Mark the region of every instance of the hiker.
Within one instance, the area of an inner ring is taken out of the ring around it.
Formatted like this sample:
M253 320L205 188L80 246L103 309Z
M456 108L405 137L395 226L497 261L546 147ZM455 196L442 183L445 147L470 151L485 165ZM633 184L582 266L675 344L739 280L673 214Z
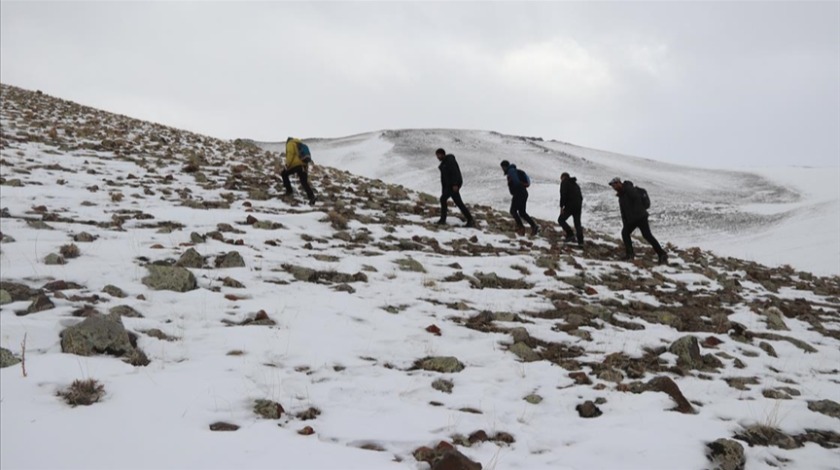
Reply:
M631 237L632 232L638 227L643 236L653 248L657 254L659 264L666 264L668 256L651 232L648 220L648 213L639 190L629 181L623 181L616 176L608 183L617 193L623 225L621 234L625 249L625 256L622 260L631 260L635 258Z
M506 160L503 160L500 165L507 179L508 188L512 198L510 212L516 222L517 228L517 233L522 234L524 231L523 218L531 227L531 234L535 235L539 232L539 227L533 219L526 213L526 207L528 196L527 188L530 184L529 179L524 171L517 169L516 165L510 163Z
M440 218L436 223L442 225L446 224L447 213L448 209L448 200L451 198L464 216L466 220L465 227L474 227L474 221L469 211L463 202L460 193L460 189L463 185L463 181L459 166L453 154L446 154L444 149L438 148L435 153L437 159L442 163L438 166L441 176L441 194L440 198L441 210Z
M308 182L308 166L311 161L308 148L302 141L296 138L290 137L286 141L285 166L280 174L282 178L286 196L292 196L294 192L291 185L290 179L290 175L297 174L299 178L301 185L306 193L310 205L315 204L316 198Z
M581 222L582 204L583 197L579 186L576 177L572 177L566 172L561 173L560 198L560 204L561 212L558 218L558 222L565 232L565 242L573 242L576 237L578 246L583 246L584 241L583 230ZM574 232L566 221L569 217L573 217L574 227Z

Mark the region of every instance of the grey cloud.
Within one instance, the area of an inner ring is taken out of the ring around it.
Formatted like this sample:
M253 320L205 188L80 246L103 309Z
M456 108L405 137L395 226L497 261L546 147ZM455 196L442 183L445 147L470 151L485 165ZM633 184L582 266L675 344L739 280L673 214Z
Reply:
M439 127L482 129L554 139L645 157L704 166L739 166L793 164L838 165L840 148L840 3L714 2L587 3L579 2L427 2L133 3L30 3L0 2L1 81L32 88L102 108L226 138L246 136L266 140L292 135L329 137L388 128Z

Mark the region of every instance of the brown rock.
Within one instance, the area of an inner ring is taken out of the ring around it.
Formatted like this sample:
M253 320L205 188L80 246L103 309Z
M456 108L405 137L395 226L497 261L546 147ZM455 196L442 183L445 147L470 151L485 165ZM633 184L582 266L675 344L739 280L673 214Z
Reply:
M296 432L301 435L310 435L314 434L314 429L310 426L305 426L305 427Z
M602 415L602 411L596 406L594 402L588 400L583 403L576 406L576 410L578 411L580 417L585 418L593 418Z
M669 395L677 404L675 411L692 414L696 413L692 405L684 396L675 382L668 377L660 376L649 381L646 385L646 390L663 392Z
M437 336L441 336L441 332L440 328L433 324L433 325L428 326L425 330L428 332L433 334Z
M209 425L210 431L235 431L239 429L239 426L234 424L223 422L216 422Z
M593 384L591 380L585 372L580 371L576 372L572 372L567 375L574 380L576 384L581 385L588 385Z

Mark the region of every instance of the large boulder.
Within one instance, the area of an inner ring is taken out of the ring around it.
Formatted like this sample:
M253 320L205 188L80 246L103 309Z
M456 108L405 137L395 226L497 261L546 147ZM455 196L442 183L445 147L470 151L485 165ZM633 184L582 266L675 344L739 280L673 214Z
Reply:
M143 278L142 283L155 290L169 290L179 292L186 292L197 288L197 282L195 276L186 268L174 266L147 265L149 275Z
M98 354L105 354L123 358L128 362L134 365L145 365L149 363L143 352L133 346L130 335L123 325L120 314L90 316L83 321L62 331L60 335L62 352L86 356L90 356Z

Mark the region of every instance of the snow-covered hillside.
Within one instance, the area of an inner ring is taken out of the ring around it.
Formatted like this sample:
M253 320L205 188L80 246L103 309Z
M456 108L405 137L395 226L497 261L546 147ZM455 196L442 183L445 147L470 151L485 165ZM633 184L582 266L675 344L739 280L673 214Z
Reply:
M432 193L439 190L439 178L434 151L439 146L456 155L465 178L464 198L466 202L488 204L504 210L510 202L499 166L501 160L508 159L527 171L534 181L529 202L529 212L547 220L557 219L559 178L564 170L577 177L584 193L584 225L616 235L621 230L614 193L606 183L614 176L619 176L647 189L653 200L651 219L654 232L660 239L685 247L697 246L724 254L776 266L788 264L796 268L826 275L840 275L840 183L840 168L790 168L775 170L714 170L681 166L581 147L561 142L503 135L493 132L454 130L402 130L377 132L337 139L311 139L311 144L318 162L358 174ZM282 152L283 144L261 143L264 148Z
M717 256L704 250L670 247L671 264L658 266L646 245L635 263L619 262L618 239L592 229L585 250L564 245L550 223L538 237L516 236L508 214L468 198L480 227L437 226L437 197L325 166L314 168L311 178L321 200L312 208L299 195L285 198L270 169L278 156L241 141L228 142L107 113L37 93L3 85L0 113L0 408L0 469L83 469L553 469L835 469L840 458L840 279ZM315 142L316 155L365 174L372 173L365 152L390 155L381 139L362 136L338 142ZM395 159L376 166L395 177L412 169L436 191L433 159L419 150L413 168ZM479 186L499 183L494 164L470 176ZM508 137L484 135L474 145L489 141Z

